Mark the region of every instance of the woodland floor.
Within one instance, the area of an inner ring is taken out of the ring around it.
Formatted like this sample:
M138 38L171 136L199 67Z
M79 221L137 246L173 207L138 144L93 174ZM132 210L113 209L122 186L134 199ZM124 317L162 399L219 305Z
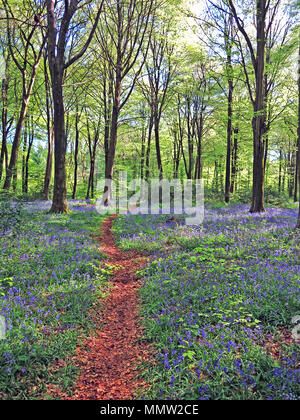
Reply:
M300 378L298 317L300 313L299 288L300 273L299 238L294 233L298 209L288 208L269 208L265 214L250 214L246 205L206 207L203 225L187 226L182 217L171 218L167 215L99 215L91 203L78 200L72 202L71 212L66 215L48 214L50 203L40 202L12 206L8 203L0 203L0 314L6 321L6 338L0 341L0 399L57 399L122 400L143 398L147 400L250 399L270 399L299 400Z
M143 333L139 318L139 298L137 294L140 284L135 273L146 265L148 259L136 250L126 252L119 250L115 243L111 229L113 220L117 216L112 216L104 221L102 228L102 236L99 250L107 257L110 266L114 266L114 273L111 280L112 289L105 301L101 303L103 308L102 312L95 321L97 333L87 340L77 351L77 355L73 362L79 368L81 372L75 386L75 390L72 397L65 395L61 398L76 400L103 400L108 399L116 400L133 399L136 395L136 391L147 388L148 384L137 378L137 365L142 361L149 359L149 349L145 341L142 341Z

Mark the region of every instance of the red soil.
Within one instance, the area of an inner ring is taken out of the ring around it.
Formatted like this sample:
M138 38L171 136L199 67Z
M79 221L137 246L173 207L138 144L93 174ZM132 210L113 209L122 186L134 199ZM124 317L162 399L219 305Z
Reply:
M139 362L150 360L149 348L144 341L138 341L143 335L139 314L139 299L137 294L140 284L136 276L136 271L143 268L147 262L147 258L136 251L123 252L116 247L111 228L115 215L103 222L102 231L102 242L99 250L107 256L109 264L123 266L114 272L111 282L113 287L106 300L100 302L102 310L95 318L97 333L86 341L81 348L77 349L77 355L74 362L79 368L81 372L75 386L75 391L72 397L64 396L65 399L80 400L110 400L133 399L137 390L147 389L148 384L137 378L137 366Z

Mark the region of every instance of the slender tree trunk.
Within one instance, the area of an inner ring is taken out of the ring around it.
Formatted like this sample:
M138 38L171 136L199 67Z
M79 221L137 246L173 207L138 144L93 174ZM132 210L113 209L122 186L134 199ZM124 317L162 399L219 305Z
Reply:
M11 56L22 75L22 100L21 107L13 141L12 146L10 161L6 172L6 176L3 189L9 191L11 185L11 181L13 177L16 179L16 167L20 142L22 133L22 130L26 116L30 99L34 85L39 65L46 40L46 35L42 34L42 40L38 50L35 49L34 42L32 42L32 38L39 25L37 21L34 26L31 28L27 38L25 33L20 29L23 36L23 43L24 51L21 51L23 55L19 62L16 57L12 47L11 33L8 25L7 29L8 43ZM34 63L31 64L31 69L29 70L28 62L27 59L29 50L33 52L34 59ZM8 14L8 11L6 1L4 6Z
M78 126L79 122L79 116L78 103L76 106L76 111L75 130L76 131L75 138L75 142L74 161L74 180L72 197L73 201L76 197L77 183L78 159L79 143L79 130Z
M279 158L279 169L278 186L278 191L280 195L281 192L282 176L282 150L280 147Z
M146 131L144 127L142 129L142 136L141 153L140 170L141 181L142 180L144 179L144 173L145 155L145 147L146 135Z
M95 155L93 155L93 158L91 164L91 197L94 198L94 186L95 170Z
M294 189L294 202L297 202L298 196L298 172L299 170L297 162L298 158L297 160L297 153L296 156L296 163L295 172Z
M104 132L104 143L105 165L105 169L106 167L108 162L109 146L110 133L111 121L111 117L112 111L111 113L112 97L112 89L113 89L111 81L109 81L109 87L107 92L106 82L106 78L104 81L103 91L104 103L104 117L105 121Z
M20 142L23 127L27 113L29 102L35 81L39 64L41 57L40 53L33 67L31 76L29 84L27 85L26 71L24 70L22 71L23 83L23 92L22 103L18 121L12 146L10 161L7 170L5 182L3 188L9 191L11 183L11 180L15 172L15 168L17 161ZM43 43L41 47L41 52L44 47L44 43L46 38L44 38Z
M34 128L33 119L31 116L31 126L29 132L29 140L27 153L25 161L25 169L24 188L24 192L27 193L28 193L28 189L29 173L29 161L33 143L34 139Z
M89 147L90 165L90 169L86 199L89 199L91 194L91 198L94 198L94 187L95 167L96 153L98 141L99 139L99 129L100 123L99 121L98 126L94 134L93 145L92 144L89 125L88 116L87 119L87 125L88 141Z
M268 133L270 128L271 120L271 110L269 102L269 93L268 88L269 90L268 81L268 74L266 70L264 77L264 100L266 111L266 119L264 143L264 169L266 174L266 167L268 155L269 141L269 135ZM266 48L266 66L269 67L271 59L271 49L269 45L267 45ZM268 44L268 41L265 42Z
M195 179L201 179L202 175L202 146L203 126L203 113L201 109L201 113L198 122L198 117L197 120L197 135L198 139L197 148L197 156L195 172Z
M294 164L295 160L294 153L290 150L290 146L289 144L288 163L288 190L289 198L291 198L293 197L294 185Z
M238 138L239 130L240 129L236 128L234 130L234 142L232 154L232 164L231 177L231 181L230 192L233 193L236 189L236 184L237 164L237 160L238 142Z
M226 67L227 73L228 86L227 107L227 145L226 162L225 185L225 202L229 204L230 198L230 189L231 167L231 161L232 139L232 134L233 96L233 91L234 87L233 82L232 54L232 37L233 19L230 15L228 23L228 29L225 33L225 47L227 55Z
M180 147L178 139L178 133L176 129L174 129L174 154L173 171L173 175L174 179L177 179L178 177L178 171L180 159Z
M157 114L157 112L155 109L154 116L154 125L155 143L156 149L157 163L159 174L159 179L163 179L163 172L161 154L160 145L159 126L159 118Z
M23 145L22 164L22 192L24 193L26 192L25 187L25 175L26 157L27 146L28 134L28 125L26 120L23 135Z
M300 230L300 38L299 40L298 63L298 117L297 140L298 144L297 157L298 175L298 179L299 199L299 207L298 218L296 228Z
M48 147L47 156L47 160L44 181L43 195L45 200L49 202L49 191L51 179L52 169L53 153L54 141L53 120L52 103L50 91L50 86L48 73L47 66L47 56L45 53L44 60L44 68L45 84L46 102L47 124Z
M94 154L93 154L90 159L90 170L88 183L88 187L87 192L86 199L92 198L94 198L94 183L95 165L95 158Z
M286 156L284 155L283 173L282 182L282 191L284 194L285 190L285 184L287 171Z
M25 97L23 100L18 122L16 128L14 139L13 141L11 155L9 165L7 171L3 189L8 190L10 189L11 182L12 178L16 171L16 165L17 161L20 142L22 130L26 116L29 102L29 97Z
M106 207L109 205L111 198L111 187L110 183L113 177L114 161L116 149L117 139L118 124L118 120L120 109L120 98L122 82L121 75L120 63L117 67L115 86L115 93L113 103L111 122L110 135L109 145L105 171L105 178L108 183L104 189L105 199L103 203Z
M154 123L153 118L153 113L151 110L151 114L149 120L148 134L147 145L146 153L145 170L145 180L147 183L149 179L150 169L149 164L150 166L150 158L151 142L153 126Z
M187 177L188 179L192 179L192 174L194 162L193 161L193 139L192 125L191 118L191 107L189 99L188 98L187 105L188 109L187 118L187 130L188 150L188 154L189 158L188 162Z
M0 182L2 178L4 161L5 159L5 169L7 170L8 157L7 148L7 103L8 85L8 81L7 79L3 79L2 84L2 142L0 156Z
M227 145L226 164L225 187L225 202L228 203L230 199L230 188L231 166L231 160L232 138L232 111L233 89L233 84L231 79L229 79L228 82L228 98L227 121Z

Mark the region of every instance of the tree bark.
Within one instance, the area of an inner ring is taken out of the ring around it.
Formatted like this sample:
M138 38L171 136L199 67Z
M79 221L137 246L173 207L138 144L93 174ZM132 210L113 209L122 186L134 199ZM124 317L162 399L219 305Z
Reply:
M24 184L24 192L27 193L28 193L28 189L29 173L29 161L33 143L34 139L34 128L33 119L31 116L31 125L28 131L29 131L29 140L27 152L25 161L25 165Z
M28 137L28 125L26 120L25 125L25 127L23 133L23 145L22 164L22 192L25 193L25 172L26 160L26 156Z
M252 122L253 136L253 153L254 157L253 166L253 181L252 204L249 212L261 212L265 211L264 204L264 140L266 112L264 99L265 95L264 89L265 89L264 77L265 63L265 24L266 0L257 0L257 32L256 36L257 42L257 52L255 72L256 86L256 92L254 106L254 114Z
M74 182L73 187L72 198L73 200L76 198L77 184L78 161L79 143L79 130L78 126L79 122L79 115L78 104L76 104L76 110L75 129L75 142L74 161Z
M280 147L279 158L279 168L278 185L278 191L280 195L281 192L282 176L282 150Z
M45 200L49 202L49 191L51 179L52 168L53 154L54 142L53 119L52 99L51 99L49 78L48 74L47 65L47 56L45 53L44 58L44 71L45 83L46 103L47 125L48 146L46 167L44 181L43 195Z
M228 82L228 98L227 121L227 143L226 164L225 187L225 201L227 204L230 200L230 189L231 167L231 162L232 140L232 111L233 89L233 84L231 79L229 79Z
M50 62L49 65L51 72L52 90L54 106L54 150L55 172L53 198L51 212L58 213L67 213L68 209L66 185L66 175L65 160L67 141L66 143L65 123L64 118L65 114L63 98L63 91L62 87L63 81L63 69L59 63L53 61L50 52L49 57Z
M298 218L296 226L297 229L300 229L300 38L299 40L298 61L298 118L297 137L297 141L298 145L297 156L298 175L298 179L299 199L299 207Z
M115 154L116 150L117 139L118 125L118 121L120 109L120 97L122 84L121 71L121 65L119 62L117 69L115 84L115 93L113 101L110 134L110 139L109 143L107 160L106 164L105 173L105 179L107 180L107 184L105 185L104 190L105 198L103 203L105 206L109 206L111 199L111 183L113 175L114 163Z
M150 169L149 164L150 166L150 158L151 142L153 126L153 113L151 109L151 113L149 119L148 133L147 146L146 152L145 169L145 180L147 183L149 179Z
M26 41L24 55L24 63L21 65L18 61L13 52L13 49L11 44L10 31L8 29L9 45L11 55L22 75L22 103L13 141L10 161L7 169L5 182L4 183L3 189L8 190L10 189L11 181L16 172L15 167L17 163L18 153L21 138L22 130L26 116L30 99L34 85L39 65L46 40L46 36L42 34L42 41L38 51L34 51L34 62L31 67L32 68L30 76L28 78L27 67L28 66L27 57L29 48L34 49L33 44L31 43L33 35L38 25L37 23L31 30Z
M154 117L154 124L155 144L156 148L157 164L159 174L159 178L160 180L163 179L163 171L160 146L159 126L159 118L156 114Z
M72 19L79 7L78 0L73 0L64 2L64 8L57 13L62 13L62 18L59 27L57 26L56 13L57 2L53 0L47 0L48 44L48 60L51 79L54 114L54 153L55 169L53 199L51 212L58 213L67 213L68 209L66 185L66 170L65 165L66 155L67 139L65 127L65 114L63 94L63 81L65 70L83 56L91 42L98 24L104 0L102 0L98 9L94 23L87 39L80 51L72 57L66 62L65 54L69 38L70 26Z
M232 33L233 21L231 15L226 23L225 21L225 49L227 54L226 65L227 81L228 85L227 106L227 145L226 162L225 185L225 202L229 204L230 198L230 189L231 167L231 162L232 140L232 132L233 100L233 92L234 88L233 81L232 53Z
M296 163L295 172L294 189L294 202L297 202L298 194L298 172L299 170L297 162L298 158L297 160L297 152L296 155Z
M198 139L197 146L197 156L195 172L195 179L201 179L202 175L202 146L203 126L203 109L202 107L199 119L196 115L197 120L196 125L197 123L197 135Z
M90 127L88 118L87 114L86 121L87 126L88 142L89 149L90 163L90 169L86 199L93 198L94 198L94 188L95 168L96 154L99 137L100 131L100 119L98 122L97 127L94 127L94 130L93 143L90 132Z
M143 124L142 131L142 136L141 153L140 168L140 172L141 180L144 180L144 174L145 156L145 148L146 134L146 130Z
M232 195L236 189L236 184L237 164L237 160L238 142L238 138L239 130L240 129L236 128L232 131L234 131L234 143L232 153L232 161L231 178L231 182L230 191Z
M245 29L244 23L238 15L232 0L228 0L229 5L237 26L239 30L243 35L250 53L252 63L255 74L255 98L249 81L249 77L243 56L243 66L246 77L248 89L253 106L254 114L252 120L253 142L253 173L252 202L250 212L261 212L265 211L264 204L264 136L266 129L266 115L265 92L265 60L266 38L265 30L266 14L270 6L270 2L265 0L256 0L256 54L251 41Z
M8 162L7 141L7 136L8 132L7 125L7 103L8 85L8 81L7 79L3 79L2 84L2 142L0 156L0 182L2 178L4 161L5 159L5 170L7 170Z
M16 171L16 166L22 130L26 116L29 102L29 96L25 95L27 96L23 97L21 109L19 116L18 122L16 128L15 134L12 146L11 155L9 165L7 169L6 176L4 184L3 189L8 190L10 189L11 183L12 178Z

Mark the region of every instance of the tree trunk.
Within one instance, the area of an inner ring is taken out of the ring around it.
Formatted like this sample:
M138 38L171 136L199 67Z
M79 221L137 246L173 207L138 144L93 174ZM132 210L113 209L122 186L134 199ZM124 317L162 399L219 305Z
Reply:
M195 172L195 179L201 179L202 175L202 146L203 126L203 111L201 110L199 121L197 117L197 135L198 139L197 148L197 156Z
M298 172L299 170L297 162L298 158L297 160L297 152L296 155L296 163L295 172L294 189L294 202L297 202L298 194Z
M116 149L117 139L118 124L118 120L120 109L120 98L122 82L120 65L118 65L117 68L115 86L115 93L113 103L111 122L110 135L109 145L108 149L108 153L105 170L105 177L107 184L104 189L105 198L103 202L104 206L109 206L111 198L111 182L113 177L114 161Z
M144 178L144 173L145 155L145 150L146 132L145 128L143 125L142 132L142 136L141 153L140 168L140 172L141 180L145 179Z
M29 141L27 153L25 163L25 169L24 188L24 192L27 193L28 193L28 189L29 171L29 160L31 152L34 139L34 128L33 119L31 116L31 126L29 132Z
M90 169L86 199L89 199L91 194L91 198L94 198L94 185L95 169L95 165L97 146L99 138L100 126L100 122L99 120L97 128L94 133L93 146L92 143L89 125L88 116L86 117L87 125L88 143L89 147L90 165Z
M154 125L155 141L156 149L157 163L159 174L159 178L160 180L163 179L163 172L162 163L160 146L159 129L159 118L157 114L157 112L155 109L154 116Z
M146 153L145 170L145 180L147 183L149 179L150 169L149 167L150 163L150 158L151 142L153 126L154 121L153 120L153 113L151 110L151 114L149 120L148 134L147 147Z
M8 85L8 81L7 79L3 79L2 84L2 104L3 102L2 109L2 141L0 157L0 180L1 182L3 172L3 168L4 160L5 158L5 169L7 170L8 161L7 142L7 103Z
M257 0L257 53L255 70L256 88L256 92L254 106L254 115L252 120L253 138L253 153L254 157L253 166L253 181L252 204L249 212L261 212L265 211L264 204L264 142L263 137L265 130L265 121L266 117L264 100L265 96L264 91L265 85L264 81L265 59L265 18L266 0Z
M76 131L75 138L75 142L74 161L74 180L72 197L73 201L76 197L77 183L78 159L79 143L79 130L78 126L79 122L79 116L78 103L76 106L76 111L75 130Z
M282 176L282 150L280 147L279 158L279 168L278 185L278 191L280 195L281 192Z
M225 202L229 204L230 198L230 189L231 167L231 162L232 140L232 119L233 109L232 111L233 103L233 91L234 87L233 82L232 54L232 37L233 19L231 15L228 21L228 25L227 32L225 29L225 49L227 54L226 69L228 85L227 108L227 144L226 163L225 186ZM224 27L227 28L227 22Z
M95 164L95 156L93 155L90 160L90 170L88 183L88 187L87 192L86 199L92 198L94 198L94 182Z
M297 157L298 175L298 179L299 199L299 207L298 218L296 228L300 230L300 39L299 41L298 62L298 117L297 140L298 144Z
M174 179L177 179L178 177L178 172L180 157L180 147L179 142L177 137L178 133L176 129L176 127L173 132L174 139L173 150L173 175Z
M236 128L234 130L234 143L232 153L232 161L231 178L231 182L230 191L232 195L236 189L236 184L237 164L237 158L238 142L238 138L239 130L240 129Z
M58 213L67 213L68 209L66 187L66 171L65 166L66 144L65 123L64 119L65 113L64 109L62 83L63 85L63 69L56 65L57 66L52 67L51 75L53 99L54 105L54 142L55 148L54 152L55 168L53 199L51 210L51 212ZM50 66L54 66L51 62Z
M25 127L23 137L23 145L22 164L22 192L25 193L25 175L26 157L27 146L28 134L28 125L26 120L25 123Z
M46 169L45 172L43 193L45 201L49 201L49 190L50 186L52 169L53 153L54 140L53 121L52 103L51 102L50 87L48 74L47 67L47 57L45 53L44 60L44 69L46 97L46 102L47 124L48 146Z
M18 122L16 128L14 139L13 141L11 155L9 165L7 171L3 189L8 190L10 189L11 182L12 178L16 171L16 165L17 161L20 142L22 130L26 116L29 102L29 97L25 97L23 100Z
M233 84L231 79L229 79L228 82L228 98L227 121L227 145L226 164L225 187L225 202L228 203L230 199L230 188L231 166L231 160L232 138L232 110L233 88Z

